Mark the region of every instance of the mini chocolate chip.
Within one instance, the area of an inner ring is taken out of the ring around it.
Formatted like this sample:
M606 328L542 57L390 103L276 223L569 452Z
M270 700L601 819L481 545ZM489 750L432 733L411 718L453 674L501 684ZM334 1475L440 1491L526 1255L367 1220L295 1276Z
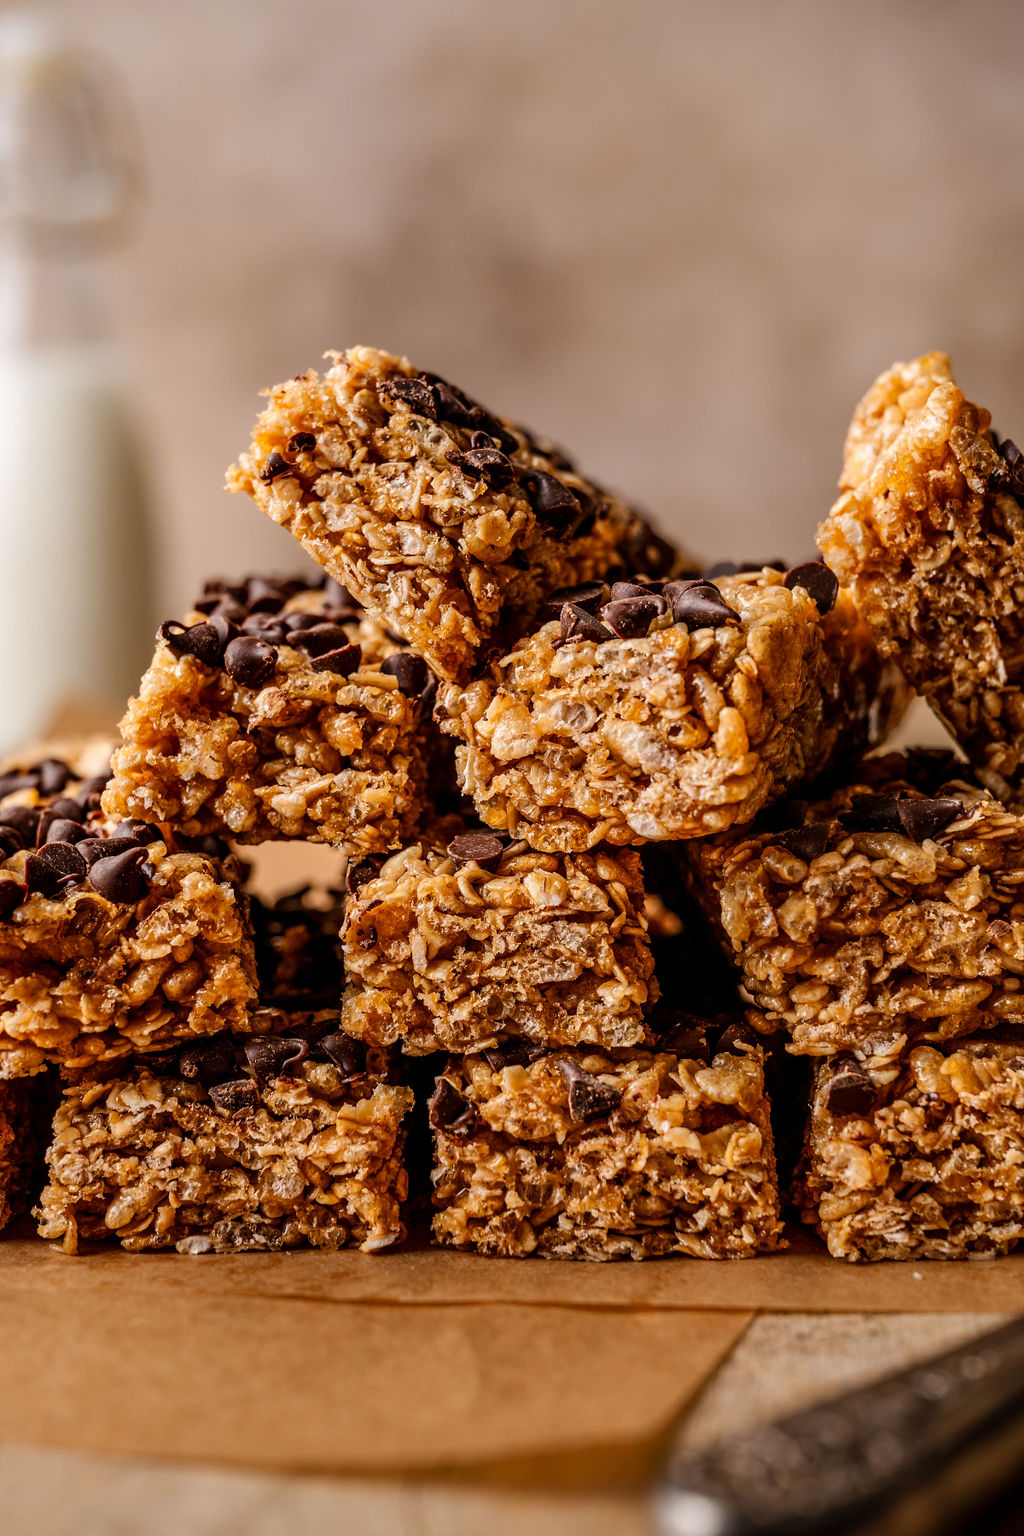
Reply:
M662 596L650 594L632 596L609 602L600 609L601 617L620 638L646 637L653 621L667 611L668 605Z
M312 432L304 431L295 432L289 439L286 446L289 453L312 452L316 446L316 436Z
M259 477L262 482L269 483L281 476L292 473L292 467L276 448L268 456L259 472Z
M658 590L652 586L626 580L617 580L612 584L609 595L611 601L617 601L633 597L649 597Z
M252 576L247 579L245 605L250 613L260 612L271 613L278 613L291 594L294 583L260 576Z
M53 843L78 843L87 836L86 829L77 821L58 817L48 822L43 817L40 822L41 846Z
M321 614L317 614L305 612L293 612L277 616L277 622L281 624L288 634L313 629L326 622Z
M873 1109L876 1099L876 1089L874 1083L856 1061L851 1058L838 1061L825 1089L824 1104L827 1112L836 1118L849 1115L865 1115Z
M349 642L349 637L345 629L337 624L319 622L311 627L293 631L289 638L288 643L312 656L319 656L346 646Z
M908 837L919 843L937 837L953 821L963 814L963 804L958 798L908 798L898 802L898 813L901 824Z
M504 849L504 845L501 838L493 834L480 832L462 834L456 837L448 844L447 853L460 867L474 863L487 870L494 872L499 866Z
M24 848L24 842L16 828L5 825L0 825L0 859L5 860Z
M37 829L41 815L40 809L32 807L17 805L5 808L0 816L0 823L13 828L17 831L25 846L31 846L35 844Z
M485 481L490 488L497 490L505 489L515 478L516 470L510 459L499 449L492 447L474 447L465 452L451 451L446 456L450 463L469 478Z
M246 1042L244 1049L246 1056L258 1082L262 1085L278 1077L294 1075L288 1069L296 1067L309 1056L308 1042L297 1037L260 1037Z
M838 577L821 561L814 561L804 563L792 568L785 577L784 584L787 588L793 589L799 587L807 591L822 615L826 614L834 607L839 589Z
M563 605L560 614L560 628L562 642L583 641L595 641L600 644L614 638L613 633L583 606L571 602Z
M458 1133L468 1131L476 1117L474 1106L467 1102L455 1086L446 1077L440 1077L429 1105L429 1123L435 1129Z
M818 822L784 830L772 836L772 842L782 845L797 858L808 863L824 854L828 847L830 836L830 827L828 822Z
M581 1123L610 1115L619 1104L621 1097L619 1090L602 1082L596 1077L568 1059L560 1059L556 1064L568 1087L568 1104L570 1117L574 1122Z
M388 379L382 382L380 388L381 393L401 402L412 413L434 421L438 420L438 401L431 386L421 378L400 377Z
M262 639L250 636L241 636L231 642L224 654L224 667L234 681L246 688L259 688L274 675L276 668L276 651Z
M904 831L899 808L900 803L895 796L859 794L852 797L849 809L840 816L841 823L848 831L878 833Z
M728 623L741 623L739 614L725 601L717 587L706 581L681 584L683 590L675 590L678 584L670 583L665 590L665 596L671 602L674 621L685 625L690 632L709 627L716 628Z
M26 884L29 891L38 891L49 897L53 897L84 878L87 868L85 859L75 846L69 843L56 842L47 844L38 851L29 855L25 867Z
M94 809L98 809L101 797L112 776L109 770L106 774L96 775L84 780L76 789L75 796L85 812Z
M739 1020L728 1025L723 1031L715 1045L715 1053L722 1052L736 1053L737 1047L758 1045L758 1034L745 1021Z
M289 642L289 633L279 615L267 613L257 613L251 615L244 620L241 626L242 633L262 639L269 645L276 646Z
M53 816L58 816L79 823L83 821L85 812L78 800L67 796L60 796L46 807L46 811Z
M518 1065L526 1065L538 1059L546 1053L545 1048L524 1040L508 1040L495 1047L485 1049L482 1054L494 1072L509 1066Z
M422 695L428 683L430 675L425 661L421 657L407 652L403 652L388 657L380 665L380 671L397 679L399 691L404 695L410 697L418 697Z
M127 852L140 846L134 838L128 837L112 836L108 837L87 837L78 842L76 846L90 868L99 860Z
M197 1080L207 1087L228 1078L235 1069L235 1053L233 1043L224 1039L214 1039L182 1050L178 1064L179 1075L190 1080Z
M382 860L368 859L348 864L345 875L346 890L351 895L355 895L364 885L377 878L381 867Z
M35 765L35 772L38 776L38 789L41 796L49 796L59 794L73 776L72 771L67 763L58 759L45 759Z
M359 644L351 643L317 656L312 660L312 667L315 672L328 672L345 677L350 676L358 670L362 661L362 650Z
M558 529L569 528L577 524L583 512L579 499L575 492L556 477L540 470L530 470L521 475L520 482L539 521Z
M321 1037L316 1045L347 1078L365 1075L367 1050L364 1042L356 1040L340 1031L336 1031Z
M210 1099L217 1108L229 1114L253 1111L259 1106L259 1096L256 1084L246 1077L237 1080L211 1085L208 1090Z
M146 857L145 849L139 845L122 852L98 859L88 868L88 881L95 891L109 901L119 904L133 904L141 900L148 890L153 870Z
M211 620L215 618L224 619L236 625L241 625L247 617L247 610L245 606L231 599L224 598L210 612L209 616Z
M121 838L131 838L136 844L146 844L163 840L163 835L159 827L134 818L119 821L113 829L113 836Z
M18 881L9 879L0 881L0 921L10 916L12 912L22 905L27 895L27 888Z
M180 657L191 656L210 668L219 668L223 663L224 645L217 628L208 619L188 627L171 619L160 626L159 635L165 642L174 655Z
M547 622L560 618L562 607L567 603L582 607L593 614L609 594L605 583L595 582L555 590L545 601L542 608L542 621Z

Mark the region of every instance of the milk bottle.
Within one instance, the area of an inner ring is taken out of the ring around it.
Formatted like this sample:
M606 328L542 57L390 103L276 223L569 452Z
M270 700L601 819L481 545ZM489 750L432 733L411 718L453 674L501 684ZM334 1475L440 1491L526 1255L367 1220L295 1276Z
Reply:
M72 701L112 721L144 668L152 630L145 490L125 382L102 316L102 252L122 226L134 179L130 136L110 85L93 60L64 47L35 17L0 17L0 537L4 576L0 589L0 752L44 730L62 706Z

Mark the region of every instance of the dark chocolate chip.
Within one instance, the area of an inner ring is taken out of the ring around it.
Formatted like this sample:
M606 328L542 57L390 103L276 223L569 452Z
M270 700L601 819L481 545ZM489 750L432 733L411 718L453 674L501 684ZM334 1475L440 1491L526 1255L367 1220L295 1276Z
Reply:
M312 669L317 672L328 672L345 677L350 676L358 670L362 661L362 650L360 644L348 643L335 650L316 656L312 661Z
M0 921L10 916L12 912L22 905L27 895L27 888L18 881L9 879L0 881Z
M474 863L487 870L494 872L499 866L504 849L504 845L501 838L494 834L479 832L457 835L447 846L447 853L460 867Z
M13 827L5 825L0 825L0 859L5 860L24 847L24 843L19 832Z
M667 576L677 564L678 554L673 545L654 531L644 520L638 531L631 536L624 546L623 552L627 569L634 573L656 577Z
M178 657L191 656L210 668L219 668L223 663L224 643L218 628L209 619L190 626L186 626L172 619L161 625L159 635L167 644L172 653Z
M560 614L560 627L562 642L585 641L605 642L614 638L613 633L583 606L571 602L563 605Z
M424 693L430 677L426 662L420 657L404 651L387 658L380 664L380 671L397 679L399 691L404 695L410 697L418 697Z
M279 1077L293 1075L289 1069L295 1068L309 1056L308 1042L297 1037L273 1037L269 1036L248 1040L245 1045L245 1054L260 1085Z
M246 688L259 688L274 675L276 668L276 653L273 647L261 639L251 636L241 636L231 642L224 654L224 667L234 681Z
M624 580L617 580L612 584L609 596L611 601L617 601L633 597L646 597L655 593L657 589L650 585L641 584L637 582Z
M609 591L604 583L595 582L556 590L545 601L542 608L542 621L547 622L560 618L562 607L567 603L582 607L593 614L606 599Z
M39 776L37 772L17 772L13 771L0 776L0 800L11 794L24 789L38 790Z
M1012 439L1005 439L1000 443L993 431L994 445L1005 463L993 472L989 480L990 486L996 490L1003 490L1019 498L1024 496L1024 455Z
M895 796L858 794L852 797L849 809L841 815L840 820L848 831L877 833L892 832L902 833L904 829L900 814L900 803Z
M706 1036L707 1024L705 1020L686 1013L675 1013L671 1025L657 1033L656 1048L660 1051L668 1051L683 1059L693 1059L707 1064L711 1058Z
M948 825L963 814L963 804L959 799L943 797L939 798L907 798L898 803L898 813L901 824L908 837L919 843L927 839L933 839L942 833Z
M383 381L380 387L381 393L401 402L412 413L434 421L438 420L438 402L433 388L422 378L397 377Z
M295 631L290 634L288 643L312 656L319 656L346 646L349 642L349 637L345 629L336 624L319 622L312 626Z
M46 759L35 765L34 770L38 777L38 789L40 795L46 797L59 794L73 776L72 771L67 763L58 759Z
M0 823L16 830L25 846L34 845L41 812L37 808L19 805L5 807L0 818Z
M133 904L141 900L148 890L153 870L146 857L146 850L139 845L122 852L97 859L88 869L88 881L95 891L109 901L119 904Z
M324 1036L317 1042L317 1046L348 1079L365 1075L367 1052L365 1043L355 1039L337 1030Z
M259 477L262 482L269 483L277 478L292 473L292 467L276 448L268 456L259 472Z
M279 615L267 613L256 613L246 618L243 622L241 628L243 634L256 636L274 647L289 642L289 633Z
M834 607L838 593L839 585L837 577L822 561L805 562L792 568L785 577L784 585L791 589L799 587L807 591L822 615L826 614Z
M376 878L381 868L381 860L367 859L347 865L345 876L346 889L350 895L354 895L365 885Z
M229 1114L253 1111L259 1106L259 1095L256 1085L248 1076L240 1079L212 1085L208 1090L210 1099L217 1108Z
M81 823L85 813L79 801L68 796L60 796L45 808L50 815Z
M538 1059L545 1054L545 1048L524 1040L508 1040L495 1047L485 1049L482 1053L493 1071L499 1071L509 1066L518 1065L526 1065Z
M323 591L323 604L325 610L343 610L343 614L336 615L336 617L359 618L363 612L362 606L345 586L332 577L327 577Z
M665 588L665 597L671 602L674 621L685 625L690 632L709 627L716 628L726 624L741 622L739 615L723 598L717 587L709 582L701 582L677 584L671 583Z
M554 476L540 470L529 470L520 476L520 482L539 521L558 530L573 528L579 522L584 510L575 491Z
M235 1051L232 1043L224 1039L214 1039L182 1050L177 1068L181 1076L190 1080L197 1080L207 1087L229 1078L235 1069Z
M607 1116L619 1105L621 1096L617 1089L604 1083L569 1059L560 1059L556 1064L568 1087L568 1104L570 1117L574 1122L581 1123Z
M250 612L278 613L291 594L294 583L260 576L253 576L247 579L245 605Z
M830 827L828 822L818 822L784 830L772 836L772 841L781 845L799 859L808 863L824 854L827 850L830 838Z
M715 1052L735 1053L740 1046L752 1046L758 1044L758 1036L755 1030L744 1021L734 1021L724 1029L715 1046Z
M298 431L289 438L286 446L289 453L312 452L316 446L316 436L312 432L304 431Z
M435 1129L458 1133L468 1131L477 1116L473 1105L467 1102L455 1086L446 1077L440 1077L429 1105L429 1123Z
M454 467L471 479L484 480L490 488L497 490L505 489L516 477L516 469L510 459L496 447L474 447L465 452L451 451L446 456Z
M873 1109L876 1099L876 1088L872 1081L856 1061L851 1058L837 1062L833 1073L826 1086L824 1100L826 1111L836 1118L849 1115L865 1115Z
M80 841L76 845L90 868L99 860L127 852L140 846L134 838L128 837L111 836L109 837L87 837Z
M287 614L279 615L276 620L284 629L289 634L313 629L325 623L323 615L305 612L293 612Z
M439 419L445 420L457 425L471 425L473 414L481 409L471 399L460 390L436 374L426 372L419 375L420 381L430 386Z
M87 837L86 829L78 822L65 818L57 817L48 821L45 817L40 820L40 846L56 843L77 843Z
M49 897L53 897L84 878L87 870L86 860L74 845L69 843L54 842L29 855L25 867L26 884L29 891L38 891Z
M119 821L113 830L113 836L121 838L131 838L136 844L146 844L163 840L163 835L159 827L133 818Z
M645 637L648 633L652 622L667 611L668 605L663 597L652 594L627 597L604 604L600 611L602 618L620 638L632 638Z

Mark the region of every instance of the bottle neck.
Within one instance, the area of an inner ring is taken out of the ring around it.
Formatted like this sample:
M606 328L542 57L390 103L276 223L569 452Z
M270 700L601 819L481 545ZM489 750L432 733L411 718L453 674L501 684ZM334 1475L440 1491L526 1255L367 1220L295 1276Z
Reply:
M10 351L63 349L95 344L108 339L108 325L103 302L101 256L74 250L40 252L24 239L0 239L0 350Z

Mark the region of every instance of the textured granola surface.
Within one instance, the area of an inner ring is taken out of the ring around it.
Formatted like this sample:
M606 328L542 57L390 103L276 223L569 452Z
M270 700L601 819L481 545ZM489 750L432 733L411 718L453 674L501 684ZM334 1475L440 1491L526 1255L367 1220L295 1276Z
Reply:
M840 496L819 531L819 545L828 563L852 593L885 654L895 658L908 679L949 726L989 788L1005 802L1020 796L1024 757L1024 627L1020 617L1024 600L1024 477L1019 476L1012 443L1000 450L990 430L990 413L967 400L953 380L949 357L933 352L908 364L897 364L878 379L857 408L847 439Z
M441 1244L497 1256L538 1256L598 1260L680 1254L712 1258L747 1256L779 1245L779 1201L761 1052L757 1045L723 1042L708 1056L696 1041L693 1047L638 1052L540 1051L503 1063L499 1052L451 1058L437 1087L430 1112L436 1129L434 1236Z
M985 1257L1007 1252L1024 1238L1024 1038L988 1037L914 1048L888 1072L868 1072L842 1058L819 1064L798 1195L804 1220L816 1226L834 1258L857 1260Z
M576 473L563 455L525 430L494 417L444 381L418 372L407 361L369 347L327 353L332 363L322 376L313 371L273 388L249 449L228 473L228 489L248 492L263 511L293 534L312 557L355 595L375 618L403 635L443 678L465 677L479 648L499 632L519 632L550 591L599 576L618 561L637 569L675 564L675 555L625 505Z
M364 1051L337 1033L337 1009L330 1013L254 1018L254 1029L267 1029L247 1044L216 1041L154 1069L138 1063L90 1073L66 1088L48 1153L49 1179L38 1209L41 1236L60 1239L74 1253L80 1242L116 1238L125 1249L176 1249L183 1253L265 1251L307 1244L330 1249L352 1245L374 1252L404 1237L400 1205L407 1192L403 1120L412 1105L412 1091L389 1080L386 1053Z
M723 931L742 973L743 984L767 1017L789 1030L793 1050L814 1054L851 1051L866 1059L888 1060L915 1041L944 1039L1024 1020L1024 820L1008 812L986 793L956 778L928 796L913 786L919 766L900 754L866 764L858 780L810 806L778 807L773 830L741 830L693 846L691 856L698 893Z
M434 717L455 738L459 780L486 824L546 850L583 849L604 841L616 844L702 836L751 819L758 809L795 783L822 770L831 759L879 739L903 710L903 690L881 661L850 600L844 594L824 617L808 590L786 586L783 573L767 568L758 573L717 581L717 598L734 616L692 628L668 611L653 618L649 632L630 638L565 638L559 622L547 623L468 686L441 685Z
M121 724L122 744L113 755L114 776L103 797L109 815L172 823L185 835L220 834L243 844L283 838L332 843L354 854L380 853L401 845L423 816L433 730L429 718L429 676L421 660L408 656L407 673L393 671L407 650L349 604L339 610L325 591L311 588L285 596L279 612L246 614L247 601L235 602L247 640L266 647L265 666L249 674L243 665L233 674L224 664L209 665L194 654L175 654L176 635L159 639L155 656ZM320 622L324 629L275 630L274 619L292 623L307 617ZM209 621L198 610L189 616L189 626Z
M393 856L349 897L342 937L347 987L342 1010L343 1028L357 1037L383 1044L400 1041L406 1052L476 1049L510 1035L548 1044L635 1045L649 1038L642 1014L652 995L652 960L647 938L640 860L634 851L598 849L575 855L539 854L520 841L503 847L499 838L483 834L483 846L494 845L487 866L451 856L446 847L415 844Z

